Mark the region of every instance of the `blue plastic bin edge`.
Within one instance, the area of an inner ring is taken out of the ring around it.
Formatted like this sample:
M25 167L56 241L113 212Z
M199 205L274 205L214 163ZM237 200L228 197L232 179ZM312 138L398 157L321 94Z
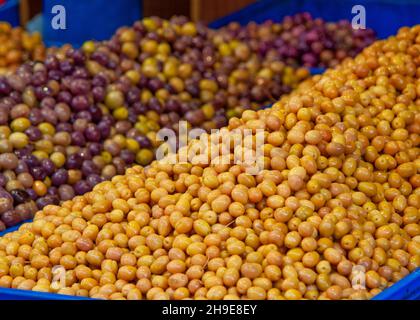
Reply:
M21 225L25 223L32 222L32 219L28 220L27 220L20 222L20 223L1 232L0 233L0 237L4 236L5 234L18 230Z
M374 300L420 300L420 268L417 268L416 270L396 283L379 294L372 299Z
M18 6L19 4L19 0L10 0L6 1L3 5L0 5L0 10L5 9L12 8L10 7Z
M311 75L316 75L321 74L325 72L326 68L318 67L313 67L309 68L309 70Z
M4 288L0 288L0 300L97 300L91 298L65 295L50 293L39 292L23 290L15 289Z
M18 26L20 22L19 9L19 0L8 0L5 4L1 5L0 6L0 21L5 21L9 22L12 26Z

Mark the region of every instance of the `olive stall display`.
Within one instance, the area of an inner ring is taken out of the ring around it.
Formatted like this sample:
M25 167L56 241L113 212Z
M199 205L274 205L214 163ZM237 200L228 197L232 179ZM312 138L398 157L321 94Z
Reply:
M349 20L342 20L338 22L327 22L320 18L314 19L309 13L305 12L296 14L292 16L286 16L281 22L277 23L270 21L259 24L252 22L245 26L241 26L237 23L233 22L219 30L217 37L223 39L229 39L242 41L248 43L253 51L263 56L271 56L291 66L324 67L333 67L347 57L353 57L376 39L374 31L370 28L362 29L354 29Z
M230 150L224 157L231 161L206 164L203 159L212 159L211 149L205 149L204 155L193 153L191 162L169 163L167 158L156 160L146 167L134 166L127 171L95 186L92 191L57 205L49 205L37 212L33 221L0 238L0 286L4 287L104 299L148 299L152 300L183 299L262 299L370 299L420 266L420 148L420 69L419 51L420 25L401 29L396 36L376 42L353 59L347 59L340 65L308 80L267 110L245 110L241 117L233 117L222 131L224 137L234 138L247 128L254 133L246 138L251 142L257 139L258 129L263 130L262 160L263 169L255 175L247 173L246 162L233 162L241 154L257 154L249 144L224 144L220 134L203 134L201 142L209 141L220 150ZM52 267L65 268L65 288L52 281ZM354 266L364 269L365 287L353 287ZM177 152L194 149L199 141L194 140Z
M239 57L224 57L219 54L210 40L213 31L199 24L195 24L183 18L174 18L169 21L156 18L148 18L135 23L133 27L119 29L111 40L103 42L87 41L80 50L68 46L52 49L43 62L29 62L23 65L14 73L0 78L0 188L2 193L8 192L11 197L4 198L4 203L0 208L0 219L5 226L9 227L29 218L38 210L49 204L57 204L89 191L101 181L123 173L127 167L133 164L147 165L154 159L154 149L159 145L155 135L162 126L177 129L178 121L184 119L193 127L201 127L207 129L218 128L226 124L228 118L239 114L246 108L257 108L257 103L271 102L290 90L309 75L307 69L294 69L279 62L271 62L267 65L243 44L231 44L238 49ZM256 94L248 94L258 87Z
M40 34L37 32L30 34L20 27L12 28L10 24L6 22L0 22L0 75L13 72L23 63L30 60L41 61L45 58L45 54L46 50L43 44Z

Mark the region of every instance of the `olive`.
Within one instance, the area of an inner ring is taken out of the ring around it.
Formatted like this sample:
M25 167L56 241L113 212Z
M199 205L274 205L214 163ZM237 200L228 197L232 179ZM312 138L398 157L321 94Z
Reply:
M1 214L13 208L13 197L5 190L1 187L0 188L0 214Z
M13 189L15 190L11 190L10 193L13 198L15 206L29 201L30 199L29 195L28 194L25 190L19 189Z

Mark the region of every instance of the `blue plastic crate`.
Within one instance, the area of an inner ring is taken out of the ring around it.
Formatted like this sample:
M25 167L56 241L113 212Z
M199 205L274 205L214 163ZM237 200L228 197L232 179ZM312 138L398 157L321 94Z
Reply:
M325 72L326 68L320 67L313 67L309 68L309 70L311 75L316 75L321 74Z
M266 20L281 21L284 16L306 11L312 14L312 16L322 18L327 21L337 21L343 19L351 21L354 16L352 13L352 7L356 5L363 5L366 10L366 26L375 30L379 38L385 38L396 33L399 28L403 26L412 26L420 23L420 1L416 0L339 0L335 1L327 0L260 0L230 15L226 16L211 23L211 27L218 28L234 21L244 25L252 21L260 23Z
M373 298L373 300L420 300L420 268L417 268L416 270L403 279L396 283ZM83 297L61 295L50 293L45 293L15 289L3 288L0 287L0 300L94 300L94 299ZM30 219L6 230L0 233L0 237L12 231L18 230L23 223L30 222Z
M374 300L420 300L420 268L417 268L416 270L401 280L379 294L372 299Z
M24 290L4 288L0 288L0 300L96 300L90 298L74 296L63 295L59 294L39 292Z
M20 24L19 7L19 1L17 0L7 0L5 4L1 5L0 6L0 21L4 21L8 22L13 26L17 26Z
M84 41L92 39L97 40L102 40L109 39L119 27L126 25L130 25L142 17L142 0L120 0L116 1L102 0L43 0L43 38L47 46L59 46L66 43L69 43L76 47L82 45ZM52 26L52 19L56 15L52 13L52 8L57 5L61 5L65 8L66 18L66 30L59 29L55 30Z

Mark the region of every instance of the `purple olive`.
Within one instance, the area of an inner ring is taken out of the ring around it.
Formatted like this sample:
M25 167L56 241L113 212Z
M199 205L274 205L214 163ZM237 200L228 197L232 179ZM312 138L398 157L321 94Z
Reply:
M103 101L106 93L105 88L100 86L96 86L92 89L92 93L94 100L98 102Z
M27 189L26 190L27 194L29 195L30 199L35 200L39 197L38 196L35 191L31 188Z
M69 123L59 123L56 128L56 131L59 132L66 132L71 133L73 129L71 124Z
M82 172L86 177L92 174L99 174L100 172L92 160L85 160L87 161L83 161L81 171L82 169Z
M103 181L103 179L100 175L96 174L91 174L87 176L86 181L89 185L92 188L98 184Z
M58 97L57 100L64 103L70 104L72 100L72 96L70 92L66 91L61 91L58 93Z
M47 191L47 194L50 195L54 195L54 196L58 195L58 188L55 186L50 186Z
M10 191L10 195L13 197L14 203L15 206L26 202L30 200L30 196L29 195L25 190L19 189L15 189Z
M15 225L22 221L19 215L12 209L11 209L0 214L0 220L7 226L5 227L10 227Z
M32 109L30 112L29 117L30 122L31 120L32 125L34 125L35 126L44 121L44 119L40 110L38 109Z
M37 141L41 139L42 137L42 133L37 127L31 126L25 132L25 133L31 141Z
M48 205L58 205L59 203L59 201L58 196L50 195L46 195L46 196L39 198L36 200L36 204L39 209L41 209Z
M46 68L48 68L50 70L54 70L59 68L59 62L56 56L51 54L46 56L44 63Z
M61 200L64 201L72 199L75 195L75 193L73 187L69 185L65 184L58 187L58 195Z
M48 158L46 159L42 159L41 161L41 165L45 172L48 176L52 174L55 170L56 168L52 160Z
M84 133L87 140L91 142L99 142L101 139L101 133L97 126L93 124L89 124Z
M66 168L69 169L78 169L81 167L83 159L77 154L71 154L67 159L66 164Z
M88 182L83 180L80 180L75 183L73 187L76 195L81 195L90 191L91 189L91 188Z
M130 165L134 163L135 159L135 154L129 150L122 150L120 154L120 156L124 161L127 165Z
M79 95L72 98L71 104L74 110L79 111L85 110L88 109L90 104L88 99L87 96L83 95Z
M0 94L5 95L9 94L10 93L12 89L10 85L8 83L5 77L1 77L0 80Z
M4 174L0 172L0 187L4 187L6 184L8 180L7 179L4 175Z
M0 214L12 209L13 207L13 198L6 190L1 187L0 188Z
M47 175L44 169L40 166L35 166L37 167L30 167L30 172L34 179L37 180L41 180L41 181L45 179Z
M70 90L72 94L77 95L82 95L87 94L90 90L90 86L91 86L89 81L85 79L74 79L70 84Z
M23 159L29 168L36 167L36 166L40 166L40 161L33 155L27 155L23 157Z
M101 153L102 149L102 147L100 143L91 142L93 143L88 143L88 149L90 152L92 156L99 155Z
M64 72L66 74L70 74L73 70L74 68L72 64L69 60L64 60L59 62L59 66L60 70Z
M109 124L106 121L102 120L102 121L98 123L97 128L99 131L101 135L102 140L103 139L107 138L110 134L111 132L111 128Z
M63 184L66 184L68 179L68 173L66 169L58 169L57 171L53 173L51 177L51 181L54 186L59 186Z
M72 143L73 145L80 146L80 147L85 146L86 142L85 138L82 132L76 131L75 131L71 133Z

